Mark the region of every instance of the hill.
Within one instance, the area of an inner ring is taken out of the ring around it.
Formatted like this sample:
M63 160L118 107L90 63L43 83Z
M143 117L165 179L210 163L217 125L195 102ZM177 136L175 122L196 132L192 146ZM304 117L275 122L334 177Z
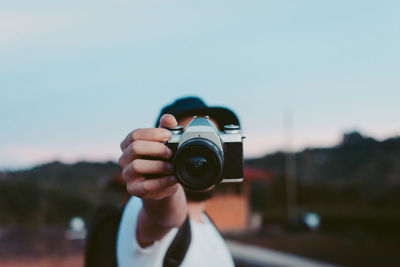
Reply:
M400 205L400 137L395 137L382 141L378 141L372 138L363 136L357 132L353 132L344 135L342 142L336 146L327 148L309 148L294 154L294 159L297 167L298 191L298 203L301 209L326 211L329 205L331 211L335 207L342 212L344 208L352 207L358 210L366 210L379 209L379 212L389 209L389 213ZM114 162L97 163L83 162L72 164L67 164L59 162L51 162L26 170L6 172L0 172L0 224L12 225L16 224L37 225L47 224L66 225L72 216L81 216L88 219L97 205L104 203L116 204L115 197L103 192L108 179L120 171L120 167ZM251 205L253 210L264 212L268 210L269 217L275 213L270 210L279 210L280 217L285 207L285 174L287 154L283 152L276 152L257 159L247 159L246 164L258 168L272 170L277 177L267 184L257 183L253 184Z
M310 148L294 154L297 168L297 178L300 183L317 183L321 182L330 184L343 185L355 185L367 188L374 187L391 187L400 185L400 137L395 137L382 141L378 141L372 138L363 136L357 132L352 132L344 135L341 143L336 146L327 148ZM256 159L248 159L246 162L248 165L264 169L272 169L276 172L278 176L284 176L286 167L286 154L283 152L278 152Z
M99 163L80 162L73 164L66 164L59 162L52 162L37 166L31 169L11 172L3 172L0 176L0 224L11 225L35 225L39 226L45 224L62 225L66 226L70 218L76 216L80 216L84 218L88 221L96 206L103 202L114 202L103 193L107 179L116 173L120 171L120 167L115 163L111 162Z

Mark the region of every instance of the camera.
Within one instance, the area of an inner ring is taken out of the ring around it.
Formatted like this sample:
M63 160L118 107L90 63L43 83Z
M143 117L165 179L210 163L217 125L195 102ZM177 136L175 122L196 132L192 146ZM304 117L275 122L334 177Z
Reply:
M171 139L166 144L173 152L173 162L174 174L178 182L188 189L203 191L221 182L239 182L243 181L243 138L239 125L225 125L223 131L219 131L212 121L210 121L208 116L201 118L194 116L193 120L189 123L185 130L180 126L169 128L172 134Z

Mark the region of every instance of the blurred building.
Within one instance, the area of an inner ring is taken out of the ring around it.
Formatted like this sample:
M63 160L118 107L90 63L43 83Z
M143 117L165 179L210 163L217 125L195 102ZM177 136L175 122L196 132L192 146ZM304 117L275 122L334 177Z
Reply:
M223 183L218 186L215 196L206 203L206 211L217 227L222 232L238 232L246 230L251 227L251 219L253 215L250 206L250 196L251 192L250 187L253 182L267 182L274 177L274 173L271 171L267 171L259 169L253 167L245 166L244 171L244 182L240 183Z

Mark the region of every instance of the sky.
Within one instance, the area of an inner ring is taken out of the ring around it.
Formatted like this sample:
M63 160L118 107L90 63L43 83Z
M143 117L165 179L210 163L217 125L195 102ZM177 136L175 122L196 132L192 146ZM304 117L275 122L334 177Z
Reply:
M381 139L400 134L399 118L400 110L400 1L222 1L134 1L129 0L77 1L52 1L48 0L22 1L0 0L0 169L26 168L45 161L58 160L67 162L117 160L120 154L119 143L134 128L152 127L161 107L179 97L191 95L200 96L211 106L227 106L239 114L245 139L245 157L256 157L279 150L297 151L308 147L331 146L339 143L344 132L357 130L366 135Z

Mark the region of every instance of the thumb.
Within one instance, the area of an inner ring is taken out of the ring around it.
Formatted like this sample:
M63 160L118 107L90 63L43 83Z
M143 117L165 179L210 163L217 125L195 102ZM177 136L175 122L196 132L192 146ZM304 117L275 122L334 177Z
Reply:
M164 128L169 128L177 126L177 121L175 117L173 115L169 114L165 114L160 118L159 127Z

